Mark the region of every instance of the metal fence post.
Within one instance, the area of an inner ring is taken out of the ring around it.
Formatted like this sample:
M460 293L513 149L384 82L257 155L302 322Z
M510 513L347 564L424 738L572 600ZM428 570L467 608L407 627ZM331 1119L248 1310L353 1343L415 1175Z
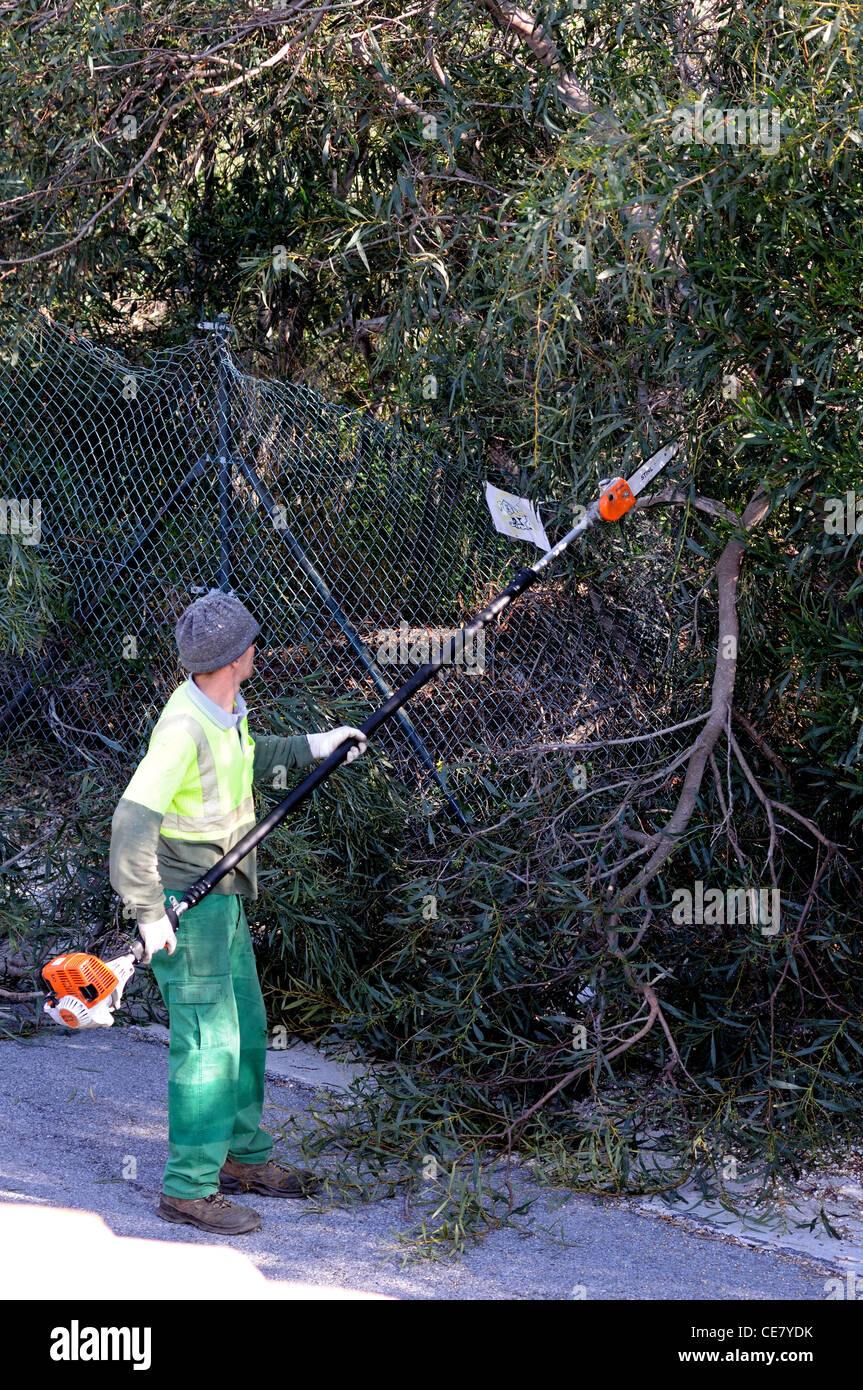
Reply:
M254 469L250 468L240 453L235 457L232 450L230 397L228 384L227 341L231 331L229 315L220 312L213 323L202 323L200 327L214 332L218 359L218 429L219 433L220 585L223 591L229 591L230 559L228 540L229 509L232 477L235 462L271 514L276 507ZM290 546L301 567L346 635L356 653L382 693L388 698L392 692L338 603L296 539L285 527L279 527L282 537ZM400 709L397 718L410 743L444 796L449 812L462 828L467 829L468 823L458 804L446 786L432 758L409 717Z
M357 632L336 600L321 574L313 564L295 536L279 518L280 524L274 529L279 538L285 542L302 571L311 582L327 608L338 624L365 669L384 698L389 699L395 694ZM464 829L468 829L468 823L460 807L446 786L432 757L409 716L402 708L396 711L396 718L409 742L443 795L452 817ZM278 514L277 505L256 471L244 458L241 453L235 459L238 468L274 521Z
M217 411L218 419L219 499L219 587L226 592L231 590L229 528L229 515L232 471L230 403L224 347L231 330L230 319L226 313L220 313L215 320L214 330L217 349L218 369Z

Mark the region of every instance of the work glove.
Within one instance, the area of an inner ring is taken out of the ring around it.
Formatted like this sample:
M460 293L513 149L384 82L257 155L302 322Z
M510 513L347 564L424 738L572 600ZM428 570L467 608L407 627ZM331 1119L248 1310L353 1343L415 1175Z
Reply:
M145 965L150 964L154 953L164 948L169 956L173 954L176 948L176 936L174 927L167 914L155 921L148 923L138 923L138 933L144 945L145 953L141 958L140 963Z
M358 746L351 747L346 756L345 763L350 763L366 751L368 744L367 738L359 729L349 726L340 726L334 730L306 735L312 758L319 761L324 759L332 753L345 741L352 738L358 740Z

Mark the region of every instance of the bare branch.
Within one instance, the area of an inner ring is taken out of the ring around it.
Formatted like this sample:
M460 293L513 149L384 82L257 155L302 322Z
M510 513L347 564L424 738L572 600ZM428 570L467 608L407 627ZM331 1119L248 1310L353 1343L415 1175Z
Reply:
M741 868L745 869L749 861L742 851L733 828L731 817L731 808L726 802L721 782L721 778L713 750L709 756L710 765L714 775L714 785L723 815L723 820L716 829L714 839L719 837L724 827L727 839L733 850Z
M767 759L773 764L784 778L790 781L790 775L785 765L769 746L754 725L741 713L736 709L732 709L732 717L745 731Z
M704 728L696 741L689 761L682 791L674 812L660 833L661 842L638 876L616 897L615 908L620 907L635 898L645 884L651 880L674 851L692 816L709 756L728 721L736 675L739 626L736 603L737 587L744 550L741 542L733 537L724 547L715 568L719 601L717 650L710 711ZM749 502L740 524L747 530L763 520L769 508L769 500L762 490Z
M592 742L578 742L564 741L545 744L532 744L524 748L502 750L500 757L505 757L507 752L580 751L594 750L652 740L691 726L704 720L709 716L705 712L692 718L662 729L644 734L615 739L605 739Z
M425 21L426 32L425 49L429 67L440 86L446 89L449 84L448 78L437 57L432 31L432 27L436 19L437 0L432 0Z
M771 802L761 787L748 765L736 740L728 729L727 733L729 743L746 778L765 810L769 827L769 842L766 863L770 868L772 881L775 887L777 881L773 856L776 845L776 825Z
M632 510L642 510L656 505L679 504L690 504L696 508L725 520L735 527L740 527L740 518L734 511L723 503L715 499L687 493L679 489L667 488L660 491L637 499Z
M394 111L407 113L419 119L428 120L433 119L419 105L393 85L379 69L368 49L363 35L353 35L350 40L353 54L385 94L392 104Z
M563 66L559 51L555 43L530 12L509 0L481 0L503 31L515 33L526 45L545 69L560 70ZM598 116L601 112L594 104L582 84L570 73L563 71L557 79L555 89L561 100L568 108L583 114Z
M565 1087L581 1075L591 1070L594 1063L590 1060L571 1070L536 1102L532 1105L497 1138L508 1142L527 1120ZM621 1044L604 1055L605 1060L610 1060L628 1050L651 1030L659 1012L659 1005L654 992L648 985L641 985L649 1006L648 1017L642 1027Z

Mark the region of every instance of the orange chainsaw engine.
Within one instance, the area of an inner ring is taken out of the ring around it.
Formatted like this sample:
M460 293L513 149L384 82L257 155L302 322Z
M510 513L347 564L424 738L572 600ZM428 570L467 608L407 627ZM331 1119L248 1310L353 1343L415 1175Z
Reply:
M75 952L57 957L48 963L42 970L43 977L58 1001L70 996L81 1001L87 1008L91 1008L111 995L118 986L119 980L112 967L95 956L80 952ZM60 1016L69 1027L79 1027L79 1020L71 1011L60 1006Z
M614 521L626 514L634 504L636 499L627 481L621 477L611 483L604 486L598 505L601 517L607 521Z

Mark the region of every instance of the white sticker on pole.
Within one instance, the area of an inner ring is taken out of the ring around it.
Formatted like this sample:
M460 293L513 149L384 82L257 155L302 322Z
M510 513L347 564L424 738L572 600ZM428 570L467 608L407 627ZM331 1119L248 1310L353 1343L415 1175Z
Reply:
M486 499L496 530L501 533L517 539L531 542L545 552L551 548L543 526L535 507L530 501L504 491L486 481L485 488Z

